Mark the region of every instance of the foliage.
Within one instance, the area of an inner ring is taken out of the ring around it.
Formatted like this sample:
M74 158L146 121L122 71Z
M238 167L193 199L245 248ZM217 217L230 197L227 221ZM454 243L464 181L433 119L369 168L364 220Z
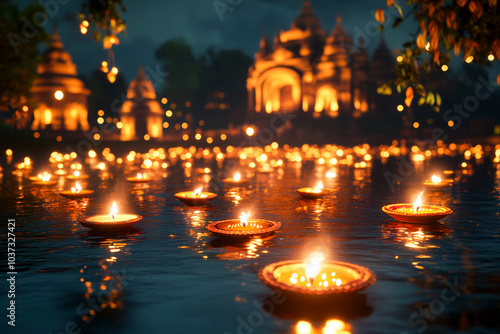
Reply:
M419 95L418 105L428 104L438 111L441 104L441 98L439 94L427 91L421 83L424 76L432 71L447 70L449 65L452 52L456 56L461 55L465 63L475 63L479 65L489 65L489 61L500 60L500 11L497 5L497 0L454 0L450 1L440 0L407 0L406 5L409 9L409 13L414 15L418 24L417 30L412 36L412 40L403 44L403 49L396 51L397 59L397 78L379 88L378 92L382 94L392 94L391 84L395 86L398 92L405 90L405 105L410 106L414 98L415 93ZM411 16L403 14L403 8L393 0L387 0L387 6L396 8L400 15L394 22L393 27L397 27ZM376 12L375 19L383 26L385 20L384 11L379 8ZM496 79L500 86L500 73Z
M81 32L85 34L94 27L93 37L98 41L102 40L104 49L110 49L114 44L119 45L119 40L117 36L120 32L125 32L126 24L122 17L122 16L126 9L121 0L85 0L82 5L82 9L79 17L82 21L80 25Z
M241 123L244 116L233 111L246 110L246 78L252 59L239 50L225 50L215 51L211 47L198 57L195 56L190 45L184 40L179 38L166 41L155 51L156 58L162 63L162 71L169 73L160 93L161 97L167 97L168 101L182 108L188 100L190 106L187 110L196 118L203 119L207 122L207 126L221 126L222 122L230 122ZM214 106L224 105L223 109L212 107L207 111L207 104ZM228 120L229 115L234 118Z
M49 37L41 27L33 24L33 18L35 13L42 11L42 8L37 4L31 4L21 11L16 5L12 4L7 0L0 0L0 51L0 78L0 110L13 112L25 105L34 106L33 102L30 98L30 89L34 80L37 76L36 71L37 65L40 59L40 55L37 48L40 42L48 42Z

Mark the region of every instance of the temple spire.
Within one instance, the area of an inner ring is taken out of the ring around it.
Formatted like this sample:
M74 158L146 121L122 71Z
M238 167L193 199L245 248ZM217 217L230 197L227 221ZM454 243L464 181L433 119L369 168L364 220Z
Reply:
M53 29L50 46L52 48L59 49L63 49L63 45L59 35L57 26L57 22L54 22Z

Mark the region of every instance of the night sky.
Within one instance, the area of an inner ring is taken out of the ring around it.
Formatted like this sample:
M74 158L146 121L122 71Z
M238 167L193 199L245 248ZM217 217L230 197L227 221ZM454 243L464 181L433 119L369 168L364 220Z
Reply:
M127 10L124 17L127 24L127 35L119 34L120 45L113 47L118 68L128 81L134 77L140 62L155 69L158 62L154 56L155 49L165 41L172 38L181 37L187 40L197 55L201 53L211 46L220 49L240 49L252 57L257 50L260 38L265 30L271 39L274 32L289 29L292 20L297 17L302 6L303 0L190 0L176 1L144 0L140 1L124 0ZM386 8L386 2L381 0L328 1L323 0L311 0L312 6L328 35L335 26L337 14L342 16L344 28L356 37L354 32L356 27L365 34L367 49L371 54L378 44L381 33L373 29L376 25L373 14L378 7ZM63 43L77 65L79 74L86 75L100 66L101 61L107 59L107 53L97 41L93 40L90 34L84 35L80 34L78 16L81 6L81 0L71 0L68 4L62 5L46 27L47 32L52 32L53 21L56 20ZM413 22L408 22L396 30L388 29L384 32L387 43L394 50L409 38L409 31L413 29ZM227 4L229 9L222 13L222 9L216 10L215 4ZM31 1L23 0L18 2L21 8ZM390 20L391 16L387 11L386 20Z

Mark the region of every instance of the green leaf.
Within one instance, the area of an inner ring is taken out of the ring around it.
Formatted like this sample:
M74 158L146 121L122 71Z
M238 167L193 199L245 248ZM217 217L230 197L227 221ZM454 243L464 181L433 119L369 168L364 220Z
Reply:
M403 18L396 18L394 22L392 27L395 28L397 27L404 21Z
M377 93L383 95L390 95L392 94L392 90L390 86L386 84L383 85L377 88Z
M421 97L418 102L418 105L421 106L425 103L425 97Z
M401 7L396 3L394 3L394 6L398 9L399 13L401 16L402 17L404 17Z
M435 103L435 98L433 93L432 92L428 92L427 95L426 99L426 103L432 105Z
M419 95L424 96L426 95L426 92L422 84L418 84L416 87L416 91Z

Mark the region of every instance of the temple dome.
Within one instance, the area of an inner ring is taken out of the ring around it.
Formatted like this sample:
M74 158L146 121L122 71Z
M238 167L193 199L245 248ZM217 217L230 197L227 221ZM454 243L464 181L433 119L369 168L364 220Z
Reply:
M297 28L304 31L309 30L314 34L318 33L323 34L324 33L320 20L316 16L313 10L309 0L305 0L302 8L298 17L291 23L291 28Z
M87 96L90 94L90 90L86 89L82 80L77 77L77 71L76 66L72 61L71 55L64 48L56 27L54 29L49 48L43 53L42 58L37 67L38 78L34 80L31 91L35 100L37 101L38 107L34 112L34 120L32 126L33 130L43 129L76 131L77 129L88 130L89 126L87 118ZM59 89L63 94L63 98L58 99L53 96Z

